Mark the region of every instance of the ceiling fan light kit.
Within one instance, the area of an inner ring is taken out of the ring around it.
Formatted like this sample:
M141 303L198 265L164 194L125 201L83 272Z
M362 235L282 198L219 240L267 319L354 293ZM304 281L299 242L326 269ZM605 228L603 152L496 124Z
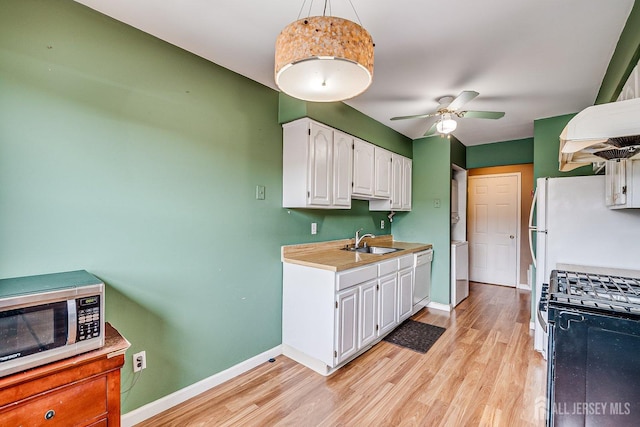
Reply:
M473 91L463 91L455 98L449 96L443 97L438 100L439 106L437 110L433 112L422 114L407 116L392 117L390 120L401 120L421 118L439 117L438 121L431 126L423 136L430 136L437 132L444 136L449 136L457 127L457 121L451 118L455 116L459 118L498 119L504 116L505 112L487 111L479 111L461 110L464 105L478 96L480 93Z
M440 133L444 135L450 134L452 132L457 128L457 122L451 118L451 113L446 113L442 115L440 120L436 124L436 130Z
M291 96L302 100L316 102L329 102L340 101L352 98L364 92L373 83L374 45L370 33L360 25L347 19L329 16L314 16L297 20L284 28L277 38L275 50L275 81L280 90Z

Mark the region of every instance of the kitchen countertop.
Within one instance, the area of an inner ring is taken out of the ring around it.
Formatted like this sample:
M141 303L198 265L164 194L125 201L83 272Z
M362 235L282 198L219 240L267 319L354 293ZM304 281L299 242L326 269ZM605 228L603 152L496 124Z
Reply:
M381 255L341 250L346 246L354 244L354 239L346 239L315 243L283 246L281 251L282 257L282 262L297 264L336 272L359 267L388 259L395 258L433 248L431 244L394 241L392 235L387 235L362 239L369 246L377 246L397 248L404 250Z

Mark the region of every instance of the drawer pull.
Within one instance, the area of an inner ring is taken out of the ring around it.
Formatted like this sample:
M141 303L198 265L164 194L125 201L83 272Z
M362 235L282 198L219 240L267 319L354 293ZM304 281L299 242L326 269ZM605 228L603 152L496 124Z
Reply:
M46 420L50 420L54 418L55 414L55 411L53 410L49 410L45 413L44 417Z

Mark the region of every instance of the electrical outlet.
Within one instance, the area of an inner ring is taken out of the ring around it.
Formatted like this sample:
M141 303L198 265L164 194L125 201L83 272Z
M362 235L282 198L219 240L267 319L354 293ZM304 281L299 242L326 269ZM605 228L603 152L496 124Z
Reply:
M434 199L434 208L440 208L440 199Z
M317 223L313 222L315 223L311 223L311 234L313 235L317 234Z
M384 229L385 228L385 224L384 220L381 220L380 225L380 229Z
M257 185L256 188L256 199L259 200L264 200L265 198L265 186L259 185Z
M146 351L140 351L142 352L135 353L133 356L133 373L138 372L146 368Z

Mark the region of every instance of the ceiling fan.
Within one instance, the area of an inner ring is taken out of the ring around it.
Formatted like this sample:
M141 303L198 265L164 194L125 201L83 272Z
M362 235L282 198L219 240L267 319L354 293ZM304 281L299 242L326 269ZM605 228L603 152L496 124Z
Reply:
M504 116L505 112L483 111L460 110L464 105L477 97L480 93L473 91L462 91L458 96L454 98L450 96L443 97L438 100L439 105L436 111L430 113L407 116L393 117L389 120L400 120L420 118L440 117L426 132L423 136L430 136L437 132L443 135L448 135L456 129L457 123L453 117L464 118L498 119Z

